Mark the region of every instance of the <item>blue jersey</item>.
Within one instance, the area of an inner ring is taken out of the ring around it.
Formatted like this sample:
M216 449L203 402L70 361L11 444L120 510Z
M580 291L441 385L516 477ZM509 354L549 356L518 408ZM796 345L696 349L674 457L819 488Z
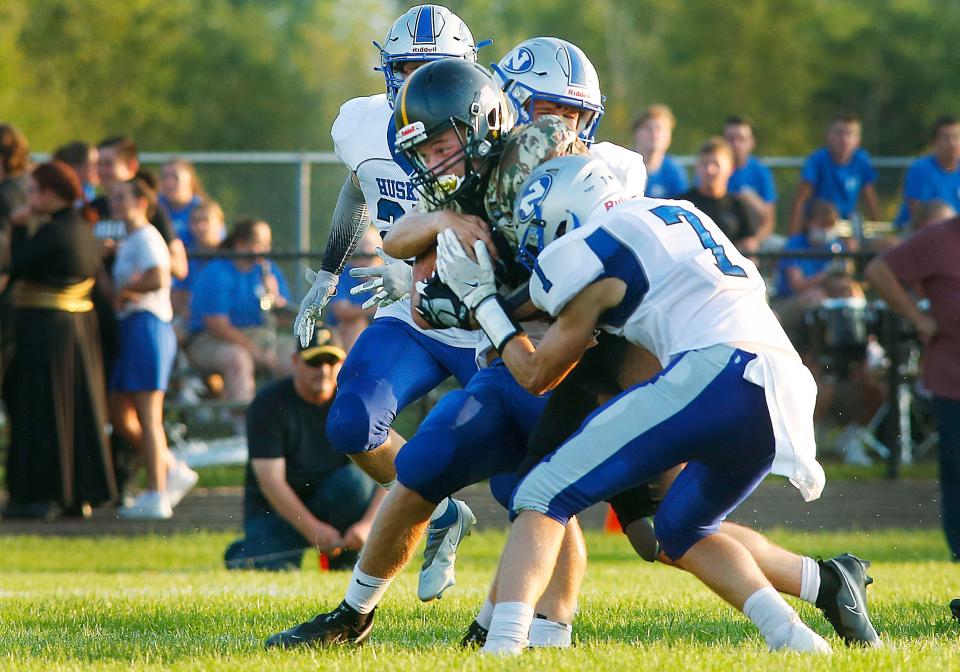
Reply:
M728 192L735 194L741 193L747 188L752 189L765 203L775 203L778 199L772 171L751 155L743 166L735 169L728 183Z
M795 267L800 269L804 277L810 277L827 269L833 262L828 258L791 258L787 257L780 261L777 268L776 295L781 298L793 295L793 291L786 276L786 269ZM793 251L811 251L815 250L832 251L844 251L845 245L840 241L834 241L828 245L820 246L815 246L810 242L805 233L800 233L792 236L788 239L783 249L784 252Z
M685 169L670 156L666 155L657 171L653 172L648 169L645 196L653 198L672 198L684 193L689 189L689 183Z
M264 324L263 313L260 304L260 297L262 293L263 271L260 266L254 265L249 271L243 272L232 261L223 259L214 259L207 264L195 279L192 286L190 328L191 333L197 333L205 330L204 317L214 315L227 315L232 326L240 328L245 327L260 326ZM277 279L280 294L289 301L290 297L288 286L280 269L272 262L268 262L272 273Z
M813 187L813 198L826 200L834 204L841 218L850 218L856 212L859 195L865 186L876 182L877 176L868 153L861 148L856 150L847 164L839 165L834 162L826 147L817 150L808 157L801 172L801 178Z
M896 219L896 223L901 227L909 223L910 215L907 202L911 200L922 202L941 200L950 205L955 211L960 212L960 169L950 171L944 170L933 155L928 155L917 159L909 168L904 179L904 197L905 201Z
M174 207L162 194L158 196L158 203L164 210L168 216L179 238L182 240L185 247L188 251L192 250L194 243L193 236L189 228L189 219L193 209L201 203L201 198L194 196L191 201L182 207Z

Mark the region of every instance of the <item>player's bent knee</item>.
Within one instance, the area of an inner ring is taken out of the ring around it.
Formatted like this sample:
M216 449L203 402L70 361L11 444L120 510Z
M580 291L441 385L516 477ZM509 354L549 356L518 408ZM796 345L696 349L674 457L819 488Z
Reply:
M672 561L676 562L680 560L692 546L714 532L715 528L697 526L686 521L669 515L661 507L654 519L654 527L657 540L661 549Z
M336 397L329 411L326 428L327 437L332 446L340 453L348 455L366 452L375 449L387 439L389 427L381 429L381 424L371 413L367 403L361 395L355 392L341 390Z
M576 513L562 501L547 495L541 489L534 487L524 487L525 482L521 482L513 495L509 510L511 522L524 511L531 511L540 513L560 523L565 526Z
M401 448L395 459L395 464L398 482L424 499L436 504L465 485L454 463L455 450L448 449L454 446L457 438L454 431L437 429L424 431L423 429Z

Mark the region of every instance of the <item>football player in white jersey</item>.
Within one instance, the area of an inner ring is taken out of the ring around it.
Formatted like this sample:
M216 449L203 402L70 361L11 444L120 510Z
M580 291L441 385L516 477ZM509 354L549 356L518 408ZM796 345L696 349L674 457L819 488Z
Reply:
M775 590L745 546L719 530L720 523L770 471L788 476L808 501L819 496L825 479L815 459L812 413L817 388L764 299L765 285L752 263L737 252L712 221L687 202L637 198L623 203L623 188L603 163L582 157L563 157L544 164L532 173L515 203L520 258L532 265L530 292L534 304L557 319L535 347L498 301L492 262L482 241L474 244L471 258L456 237L445 231L439 238L438 270L443 279L471 310L517 380L538 394L555 387L584 353L599 326L657 354L665 371L607 402L574 435L526 476L513 495L512 512L516 517L501 561L496 603L485 652L518 654L524 647L535 604L550 577L568 518L590 505L682 463L687 463L657 512L656 532L665 558L694 574L756 623L771 649L829 652L830 645L808 628ZM853 558L840 576L847 585L846 620L863 630L858 641L880 645L867 615L863 564ZM806 566L782 569L806 575Z
M418 199L408 176L409 165L394 151L393 103L405 77L425 63L446 58L476 62L477 47L466 23L443 6L426 4L413 7L395 21L379 49L387 93L353 99L343 105L331 131L336 152L350 172L341 189L320 271L308 274L313 286L302 302L294 327L302 342L308 342L317 319L337 286L338 278L371 221L384 236L394 221L414 208ZM337 394L328 416L327 435L334 448L349 457L386 488L397 478L393 460L404 441L390 426L398 413L452 375L464 386L477 370L474 357L477 333L462 329L423 330L413 322L408 299L397 299L409 291L412 270L405 262L389 258L379 252L387 264L354 269L353 276L369 278L360 288L377 292L363 307L380 303L375 319L354 344L339 376ZM453 553L476 519L464 502L446 498L437 506L428 534L429 543L418 593L422 599L433 599L452 583Z

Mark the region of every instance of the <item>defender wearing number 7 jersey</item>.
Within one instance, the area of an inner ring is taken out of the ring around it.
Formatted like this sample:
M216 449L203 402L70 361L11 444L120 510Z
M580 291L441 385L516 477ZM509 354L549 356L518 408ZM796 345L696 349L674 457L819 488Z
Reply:
M830 652L830 646L799 620L739 541L719 531L720 522L772 471L789 477L807 500L818 497L825 482L815 458L812 415L817 388L767 304L763 282L754 265L739 253L711 220L687 202L639 198L620 203L623 190L603 163L584 157L565 157L546 162L531 174L514 208L520 257L534 261L529 294L538 308L557 318L535 348L500 306L484 248L475 245L475 262L452 236L441 235L437 264L442 279L469 306L516 379L529 390L541 394L558 384L591 344L596 327L621 336L657 355L665 369L651 380L623 392L593 413L575 434L526 475L514 492L510 510L515 519L501 562L496 604L484 652L521 653L535 604L552 572L566 522L581 510L682 463L688 463L663 500L654 522L657 536L666 558L694 574L757 624L771 649ZM868 624L865 601L859 594L850 606Z

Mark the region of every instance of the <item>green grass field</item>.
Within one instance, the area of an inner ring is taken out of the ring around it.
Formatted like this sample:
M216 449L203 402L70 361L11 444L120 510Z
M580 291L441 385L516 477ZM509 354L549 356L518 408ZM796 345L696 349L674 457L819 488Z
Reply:
M960 669L960 624L950 621L947 603L960 594L960 565L949 564L942 540L937 533L900 532L804 535L782 532L770 536L802 552L827 556L850 549L874 561L870 597L875 624L889 646L882 651L845 650L817 610L800 604L801 616L837 648L833 658L817 659L786 653L769 654L752 626L689 576L670 568L649 565L632 556L623 537L594 533L588 536L591 557L575 631L577 646L571 650L530 652L519 659L491 659L458 649L458 641L482 600L505 536L499 532L483 532L466 539L458 566L458 584L438 603L423 605L415 598L416 572L411 569L398 578L378 612L372 643L358 650L265 652L260 644L269 635L339 603L348 573L318 573L315 553L306 555L302 572L279 574L223 571L219 557L231 536L223 534L198 534L170 537L67 539L0 537L0 670L226 670L251 669L302 670L446 669L672 670L789 669L898 670Z

